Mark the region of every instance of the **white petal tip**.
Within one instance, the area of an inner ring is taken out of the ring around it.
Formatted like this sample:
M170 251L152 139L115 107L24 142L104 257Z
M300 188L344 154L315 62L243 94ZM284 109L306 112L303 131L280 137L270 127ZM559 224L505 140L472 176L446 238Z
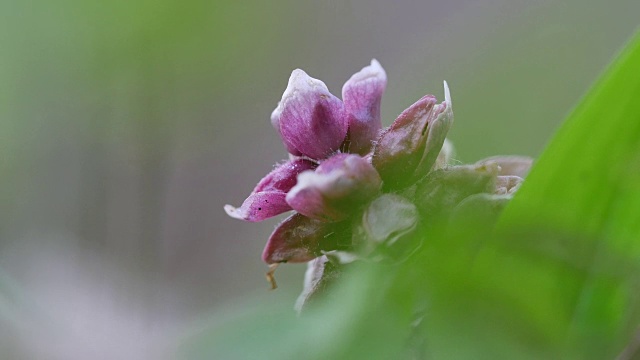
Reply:
M350 79L344 84L343 89L343 95L345 90L354 84L372 79L376 81L382 81L385 85L387 78L386 73L379 62L375 59L372 59L370 65L364 67L358 72L352 75Z
M228 216L238 219L243 220L246 218L240 213L239 209L231 205L228 204L224 206L224 209Z
M371 64L367 67L363 68L363 72L365 72L365 68L369 76L374 76L379 78L384 81L386 81L387 77L385 71L381 65L376 59L372 59Z
M293 79L295 79L302 76L308 76L308 74L303 70L298 68L293 70L290 77L290 81Z
M279 126L280 117L282 113L283 109L280 102L279 101L277 106L273 111L270 117L270 120L272 125L278 132L280 131Z
M291 88L302 86L304 86L314 79L309 76L304 70L300 69L297 69L293 70L289 79L287 91Z
M452 104L450 92L448 84L445 80L444 82L444 88L445 102L450 106L448 107L452 107Z
M370 65L371 69L384 74L385 72L380 63L376 59L372 59Z
M302 69L295 69L291 74L287 86L278 107L284 107L286 102L289 98L294 97L299 92L317 92L323 94L330 94L327 87L323 81L314 78L310 76Z

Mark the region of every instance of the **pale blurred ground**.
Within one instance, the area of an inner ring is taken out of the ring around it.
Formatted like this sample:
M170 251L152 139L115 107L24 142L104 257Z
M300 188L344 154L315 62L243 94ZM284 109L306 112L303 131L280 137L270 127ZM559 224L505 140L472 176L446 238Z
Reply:
M432 92L442 99L442 79L450 82L456 119L451 137L463 162L501 153L537 155L568 112L638 25L640 2L494 0L298 2L228 1L4 1L0 1L0 269L0 352L9 358L94 359L154 359L169 354L164 350L191 321L210 315L219 305L267 293L260 253L277 219L258 224L243 223L227 217L222 208L227 202L238 206L260 178L286 154L268 118L280 98L292 69L299 67L325 82L337 96L344 81L375 57L383 64L390 80L382 106L385 125L421 95ZM294 302L305 266L291 265L278 270L280 289L266 296L266 301Z

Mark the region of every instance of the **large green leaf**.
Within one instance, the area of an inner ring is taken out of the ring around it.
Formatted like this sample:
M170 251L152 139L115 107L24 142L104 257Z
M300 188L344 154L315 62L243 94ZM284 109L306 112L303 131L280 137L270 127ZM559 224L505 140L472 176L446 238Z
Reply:
M508 279L497 283L504 290L514 284L512 294L532 311L549 309L536 317L539 322L550 315L555 319L547 325L556 329L566 352L581 357L612 357L625 345L638 322L639 301L640 227L640 100L640 36L636 36L570 116L544 152L516 197L507 208L500 222L501 233L511 243L485 257L483 278L501 279L485 269L500 267L509 272Z
M258 306L254 312L222 321L193 338L183 348L188 358L328 359L455 358L491 359L502 358L612 358L626 346L638 323L640 276L640 103L633 100L640 95L640 39L638 35L572 114L537 163L529 177L500 220L498 236L490 236L491 226L470 218L448 230L435 225L419 235L425 240L421 251L404 263L388 265L372 263L357 266L326 300L318 303L302 318L296 320L288 309Z
M606 237L619 240L623 238L637 237L640 232L640 129L640 39L637 35L570 116L545 150L520 191L503 216L502 224L549 225L566 231L597 237ZM625 244L619 244L626 251L632 250ZM640 243L636 241L635 252L640 250Z

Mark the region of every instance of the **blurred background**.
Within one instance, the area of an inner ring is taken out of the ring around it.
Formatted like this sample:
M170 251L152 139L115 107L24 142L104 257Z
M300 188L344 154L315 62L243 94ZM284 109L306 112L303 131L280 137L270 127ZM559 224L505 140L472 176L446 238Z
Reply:
M282 266L277 273L280 289L268 293L260 253L278 218L254 225L231 219L222 211L225 204L239 205L265 173L287 155L268 119L285 89L290 72L298 67L323 80L338 97L345 80L376 57L387 70L388 86L382 105L383 123L388 126L402 110L428 92L443 98L442 79L450 83L456 118L450 137L457 149L457 159L467 163L494 154L538 155L555 129L637 27L640 2L631 0L609 2L577 0L561 1L500 0L412 1L349 0L344 2L123 0L101 1L60 0L55 2L2 0L0 4L0 352L6 359L155 359L167 356L182 334L201 318L214 317L216 307L261 296L267 301L293 303L302 283L305 265Z

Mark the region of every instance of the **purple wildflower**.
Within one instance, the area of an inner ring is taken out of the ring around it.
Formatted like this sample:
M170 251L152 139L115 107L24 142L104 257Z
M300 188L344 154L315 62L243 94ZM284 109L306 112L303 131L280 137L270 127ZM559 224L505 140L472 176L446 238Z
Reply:
M391 179L404 177L408 183L420 170L426 175L437 158L452 120L451 103L446 85L446 101L437 106L433 95L424 97L400 115L390 128L381 132L380 104L387 80L385 71L376 60L355 74L344 84L342 101L330 93L322 81L312 78L299 69L293 71L281 100L270 117L292 159L278 166L257 184L254 190L239 208L228 205L224 208L230 216L247 221L260 221L291 210L297 211L280 224L271 235L263 254L264 261L268 263L308 261L320 255L322 250L330 250L338 246L331 235L336 233L335 227L362 214L364 206L381 192L383 180L392 188L397 188Z
M381 125L379 108L382 94L386 85L386 73L376 60L372 60L371 64L352 76L345 84L343 90L345 102L332 95L322 81L310 77L303 70L297 69L293 71L281 100L271 116L271 122L279 133L284 144L293 159L279 165L257 184L255 189L239 208L226 204L225 209L229 216L248 221L261 221L294 209L285 199L287 194L294 186L300 173L317 168L320 163L339 153L341 148L348 148L352 142L360 154L370 152ZM335 163L342 161L347 168L358 160L340 157L328 162ZM308 208L301 202L302 196L290 196L290 203L299 205L302 210ZM317 174L327 180L328 164L321 167ZM345 172L333 170L333 176ZM361 178L360 174L352 174L356 178ZM359 186L356 180L351 186ZM307 174L305 179L313 179ZM328 217L334 216L327 212Z
M381 128L380 103L386 84L386 72L376 60L372 60L371 64L352 76L343 87L344 102L330 93L322 81L312 78L300 69L293 71L281 100L271 116L271 123L279 133L284 145L292 159L278 166L261 180L250 195L238 209L226 204L225 211L232 217L248 221L261 221L291 210L298 212L280 224L271 236L262 258L268 263L307 261L317 256L319 249L313 235L325 234L331 226L325 225L352 216L352 204L365 202L378 193L382 182L377 172L370 163L370 157L364 158L360 156L370 153ZM351 149L357 154L346 154Z
M352 76L343 86L341 100L331 94L322 81L312 78L299 69L293 71L281 100L270 118L291 159L279 165L262 179L239 208L228 205L224 208L230 216L247 221L259 221L293 210L293 214L278 225L269 238L262 256L263 260L272 266L284 262L309 262L314 266L325 266L328 254L335 250L359 251L360 256L382 252L399 243L404 244L424 218L434 218L440 214L449 215L464 199L480 193L509 195L516 191L532 161L523 157L495 157L467 166L446 166L454 151L446 136L453 122L452 104L448 86L444 82L445 100L439 104L433 95L424 96L400 114L389 128L381 130L380 104L387 80L385 71L375 59L371 64ZM310 262L321 256L325 260Z

